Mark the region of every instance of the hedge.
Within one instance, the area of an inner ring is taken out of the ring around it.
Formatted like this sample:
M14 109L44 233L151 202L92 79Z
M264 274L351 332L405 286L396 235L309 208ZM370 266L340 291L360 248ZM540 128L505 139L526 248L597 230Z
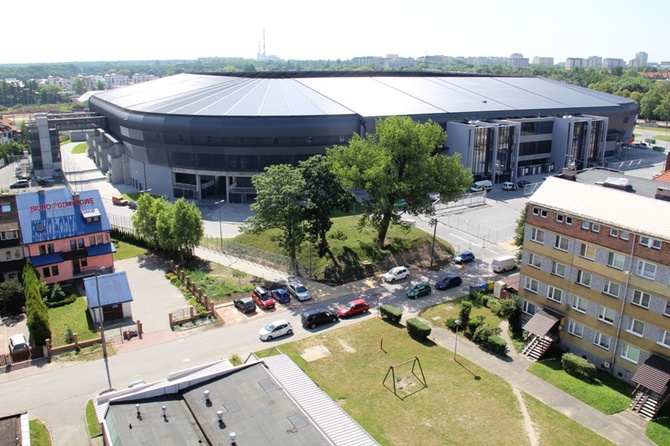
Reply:
M561 358L561 363L565 372L580 379L590 381L594 380L596 377L597 370L596 366L585 359L571 353L564 353Z
M409 335L416 339L421 340L427 339L431 332L431 327L420 320L415 318L406 320L407 330Z
M401 320L403 312L399 309L390 305L384 304L386 305L381 305L379 310L382 318L387 319L395 323L399 323Z

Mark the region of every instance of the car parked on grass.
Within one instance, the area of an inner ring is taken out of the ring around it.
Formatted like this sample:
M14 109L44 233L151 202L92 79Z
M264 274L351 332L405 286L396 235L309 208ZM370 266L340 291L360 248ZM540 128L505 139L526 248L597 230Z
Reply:
M368 303L363 299L356 299L343 306L338 309L338 316L341 318L352 317L352 316L368 312L370 307Z
M276 338L287 335L292 335L293 331L291 323L283 319L272 322L259 330L259 336L260 340L265 341L269 341Z
M445 290L449 288L461 286L462 282L462 278L458 275L454 274L449 274L442 279L436 282L435 288L439 290Z
M289 292L287 290L282 288L277 288L279 289L275 289L270 292L272 297L275 301L283 304L285 303L289 303L291 299Z
M257 287L251 291L251 296L255 304L260 308L264 310L275 309L275 302L268 291L261 287Z
M251 297L242 297L234 300L233 302L235 307L240 311L246 314L247 313L256 312L256 305Z
M287 285L287 291L295 298L300 302L305 301L311 299L311 294L303 284L299 282L289 282Z
M24 334L17 334L9 337L9 351L14 361L19 361L26 360L30 358L30 348L27 340Z
M431 294L432 290L431 286L427 283L419 283L410 289L407 293L407 298L413 299Z
M455 256L453 261L457 264L466 263L471 262L475 260L475 258L474 254L470 251L464 251Z
M331 322L334 323L338 321L338 315L328 310L318 309L309 309L302 312L301 316L301 320L302 324L305 328L314 328L319 325Z
M408 269L404 266L398 266L391 269L382 275L382 279L383 278L385 282L394 282L397 280L401 280L409 277L410 273Z

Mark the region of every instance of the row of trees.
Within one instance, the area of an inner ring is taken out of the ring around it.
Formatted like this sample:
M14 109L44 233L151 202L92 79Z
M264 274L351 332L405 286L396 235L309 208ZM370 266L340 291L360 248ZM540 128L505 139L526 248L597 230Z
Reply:
M51 339L51 332L47 307L42 297L40 279L37 274L30 261L27 261L22 274L23 285L25 297L25 310L27 321L27 325L33 344L37 346L45 345L47 339Z
M285 254L295 259L302 243L308 239L318 243L320 257L328 252L327 232L333 223L329 219L335 210L348 208L354 199L350 191L356 189L363 191L361 225L369 225L377 231L376 242L380 248L385 245L389 225L401 223L401 214L418 215L431 215L435 213L433 194L438 194L443 201L451 201L463 194L472 181L471 173L461 165L459 156L438 155L437 149L441 147L446 137L444 130L435 122L418 123L408 117L396 116L376 121L376 133L369 133L363 138L355 134L347 145L328 148L326 154L312 157L295 168L289 165L268 166L263 173L253 177L252 182L257 192L256 202L250 207L256 214L247 219L241 229L245 232L260 233L270 229L279 229L276 240Z
M136 236L146 241L151 248L163 250L167 252L190 257L194 249L200 242L204 234L201 213L197 206L181 198L173 204L168 202L162 197L157 197L147 194L143 194L138 198L136 211L132 218Z

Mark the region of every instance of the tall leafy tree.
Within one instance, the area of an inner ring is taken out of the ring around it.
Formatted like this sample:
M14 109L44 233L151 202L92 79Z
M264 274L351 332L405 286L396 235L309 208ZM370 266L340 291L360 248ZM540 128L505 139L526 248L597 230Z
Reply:
M136 211L132 218L134 228L137 236L146 240L152 248L159 248L163 247L158 229L159 216L164 212L168 204L162 197L154 197L148 194L142 194L137 201L137 206Z
M256 214L246 219L240 229L244 232L258 234L271 229L278 229L280 233L272 238L277 242L281 250L294 261L301 245L306 239L306 230L303 221L304 216L303 211L306 202L305 187L305 181L298 169L286 164L267 166L264 172L253 177L252 183L256 190L257 194L256 200L250 207Z
M47 308L42 298L40 291L40 280L30 261L27 261L22 273L24 291L26 298L26 309L27 327L30 333L31 339L36 346L41 346L45 344L47 339L51 339L51 333Z
M299 169L305 182L305 190L306 200L304 210L304 216L307 227L307 231L312 240L318 240L317 249L319 256L324 256L328 250L328 243L326 235L332 226L331 216L335 210L348 210L356 200L350 189L345 187L343 181L333 172L327 158L323 155L315 155L304 161L300 162Z
M361 222L371 224L377 231L376 243L380 248L384 246L388 229L391 223L400 223L401 213L434 215L435 209L430 193L438 193L443 201L450 201L461 195L472 182L472 174L461 165L459 155L449 156L437 154L436 149L442 146L446 135L439 125L430 121L426 123L414 122L410 117L394 116L376 122L376 133L361 137L355 134L347 146L336 146L327 150L327 154L337 174L352 185L366 191L369 196L363 202L364 210Z
M171 218L172 228L172 234L175 249L180 253L191 255L194 249L199 243L204 235L201 212L194 203L190 203L181 198L173 205L172 220Z

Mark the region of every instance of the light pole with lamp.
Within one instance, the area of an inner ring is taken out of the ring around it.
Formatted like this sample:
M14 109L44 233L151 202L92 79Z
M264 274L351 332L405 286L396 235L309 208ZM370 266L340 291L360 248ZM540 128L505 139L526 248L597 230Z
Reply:
M437 225L438 221L437 218L431 218L429 222L430 225L434 227L434 231L433 236L431 251L430 268L431 269L433 268L434 258L434 254L436 239L436 233Z
M214 203L218 206L218 215L220 234L220 251L223 252L222 243L222 227L221 212L221 208L222 206L225 202L225 200L221 200Z
M109 368L108 358L106 346L104 327L103 314L101 305L100 300L101 302L99 291L99 283L98 279L99 273L97 270L95 273L96 295L98 310L98 326L100 334L102 347L103 357L106 373L108 384L108 388L112 388L111 378Z
M461 324L461 320L458 319L455 321L456 329L455 345L454 352L454 360L456 360L457 350L458 332L458 330Z

